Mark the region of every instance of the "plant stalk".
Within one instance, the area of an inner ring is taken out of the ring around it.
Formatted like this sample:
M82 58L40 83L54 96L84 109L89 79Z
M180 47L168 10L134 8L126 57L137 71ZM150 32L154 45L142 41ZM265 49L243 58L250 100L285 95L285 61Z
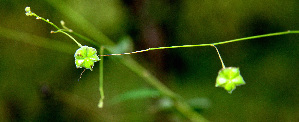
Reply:
M100 98L98 106L100 108L104 107L103 106L104 94L103 85L104 77L103 73L104 75L103 71L104 72L103 68L104 70L103 66L104 58L103 56L100 57L100 61L99 70L100 68L99 75L99 84ZM104 50L104 48L102 45L100 49L100 54L103 54Z

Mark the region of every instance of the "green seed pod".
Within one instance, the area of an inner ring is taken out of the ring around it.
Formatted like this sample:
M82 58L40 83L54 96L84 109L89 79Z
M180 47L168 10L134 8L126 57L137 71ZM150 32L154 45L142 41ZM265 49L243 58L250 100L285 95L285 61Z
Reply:
M216 80L216 85L214 86L219 87L224 87L224 89L230 93L232 93L233 90L236 89L236 86L243 85L245 84L245 82L240 74L240 72L239 68L233 67L227 67L229 68L224 68L220 70Z
M83 46L79 48L76 52L74 56L75 58L75 63L77 68L83 68L90 69L92 72L92 69L94 65L94 63L100 60L98 56L97 57L97 52L95 48L86 46Z

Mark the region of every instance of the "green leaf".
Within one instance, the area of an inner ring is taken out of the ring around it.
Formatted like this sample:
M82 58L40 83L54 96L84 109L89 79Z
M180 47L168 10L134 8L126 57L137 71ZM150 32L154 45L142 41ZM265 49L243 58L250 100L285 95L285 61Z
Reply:
M97 57L97 52L95 48L86 46L83 46L79 48L76 52L74 56L75 58L75 63L77 68L83 68L90 69L92 72L92 69L94 65L94 63L100 60L98 56Z
M120 95L119 95L112 99L112 104L114 104L129 100L143 99L148 98L155 98L161 96L160 92L156 90L152 89L139 89L135 90L129 91Z
M196 97L198 98L194 98L190 99L187 101L189 105L193 108L198 109L205 109L210 107L211 106L211 102L208 98Z
M240 73L240 72L239 68L233 67L226 67L228 68L224 68L219 71L216 81L216 85L214 86L219 87L224 87L224 89L230 93L232 93L232 91L236 89L236 86L243 85L245 84L245 82L242 77Z
M113 53L117 54L121 54L125 52L132 52L133 50L133 42L130 36L125 36L121 38L116 45L110 46L112 45L107 45L104 47L110 50L113 50L112 54Z

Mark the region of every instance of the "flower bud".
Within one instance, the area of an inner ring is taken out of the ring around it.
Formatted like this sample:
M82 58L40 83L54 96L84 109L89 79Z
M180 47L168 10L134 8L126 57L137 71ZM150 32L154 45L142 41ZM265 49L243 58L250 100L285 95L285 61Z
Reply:
M25 12L26 16L32 16L32 13L30 7L26 7L25 10L26 14Z
M30 7L26 7L25 10L27 12L31 12L31 11Z

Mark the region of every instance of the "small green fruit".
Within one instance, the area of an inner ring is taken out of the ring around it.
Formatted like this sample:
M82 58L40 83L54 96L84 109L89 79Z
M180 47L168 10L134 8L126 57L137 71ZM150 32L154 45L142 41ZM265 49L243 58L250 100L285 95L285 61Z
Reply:
M86 46L83 46L79 48L76 52L74 56L75 58L75 63L77 68L83 68L90 69L92 72L92 69L94 65L94 63L100 60L98 56L97 57L97 52L95 48Z
M245 84L245 82L240 74L240 72L239 68L233 67L227 67L229 68L224 68L220 70L216 80L216 85L214 86L219 87L224 87L224 89L230 93L232 93L233 90L236 89L236 86L243 85Z

